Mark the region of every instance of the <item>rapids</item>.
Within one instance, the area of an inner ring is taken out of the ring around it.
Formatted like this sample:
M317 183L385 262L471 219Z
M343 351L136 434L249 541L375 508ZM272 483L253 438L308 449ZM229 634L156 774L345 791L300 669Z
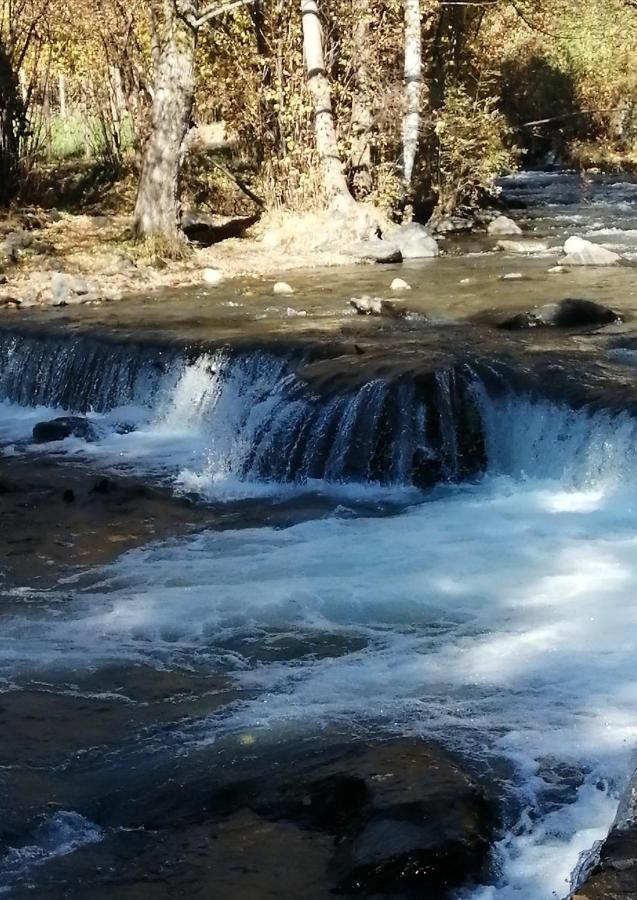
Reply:
M42 459L28 440L34 423L66 412L87 413L97 432L92 443L72 438L45 449L48 458L80 460L91 471L132 471L213 504L263 498L261 521L148 544L99 569L54 578L46 588L0 581L0 700L5 735L0 750L0 803L3 808L0 895L40 885L50 871L55 891L90 889L84 869L108 871L112 842L144 828L159 784L179 799L202 772L209 779L240 755L277 752L338 736L397 734L433 738L457 753L498 791L504 822L484 884L467 886L457 897L467 900L548 900L566 897L582 855L606 836L635 765L637 697L634 663L637 646L637 421L632 410L561 402L461 354L461 360L411 376L405 369L323 391L299 376L312 355L307 346L221 347L135 344L86 336L4 332L0 334L0 413L2 453ZM547 200L567 204L568 177L519 176L507 190L528 193L532 179L546 178ZM308 508L286 527L272 525L267 510L293 496ZM570 213L594 229L605 204L593 202ZM634 366L625 354L620 360L629 392L634 390ZM624 225L631 225L631 186L622 187ZM529 215L549 216L557 231L563 211L542 207ZM330 502L309 508L316 495Z

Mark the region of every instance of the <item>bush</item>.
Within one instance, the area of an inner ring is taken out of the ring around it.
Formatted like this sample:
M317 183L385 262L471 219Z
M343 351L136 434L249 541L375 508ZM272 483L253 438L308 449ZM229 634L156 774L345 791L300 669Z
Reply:
M510 144L512 133L503 114L498 110L496 97L472 96L464 85L454 84L447 90L444 102L438 114L435 127L438 146L434 185L438 194L438 209L446 214L463 203L476 203L484 194L493 192L493 181L502 171L516 167L520 152Z

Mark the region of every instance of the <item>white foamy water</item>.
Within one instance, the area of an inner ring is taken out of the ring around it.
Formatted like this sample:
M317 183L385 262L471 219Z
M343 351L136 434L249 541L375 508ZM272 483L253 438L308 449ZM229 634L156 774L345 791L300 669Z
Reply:
M180 734L180 749L227 734L275 737L293 729L355 721L359 728L435 737L484 764L502 758L512 766L509 830L497 847L494 884L471 893L475 899L540 900L565 896L580 853L605 836L614 816L620 791L631 770L637 727L637 680L633 672L637 644L637 538L632 500L602 486L566 490L554 481L521 483L499 476L420 505L394 518L360 519L335 516L281 530L266 528L207 534L130 553L104 572L100 583L68 597L64 607L43 597L28 616L4 618L0 640L1 669L36 674L71 666L97 667L113 660L149 660L157 665L224 665L241 684L256 691L256 699L238 706L223 718L194 722ZM306 650L279 661L257 660L265 634L298 635ZM318 638L360 637L358 648L323 659L311 655ZM571 793L549 803L546 798L561 765L577 773ZM234 635L251 636L248 647L227 651Z

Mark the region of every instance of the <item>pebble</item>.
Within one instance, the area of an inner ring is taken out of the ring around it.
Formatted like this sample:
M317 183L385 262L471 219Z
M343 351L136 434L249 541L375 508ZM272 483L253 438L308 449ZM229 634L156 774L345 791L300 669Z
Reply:
M502 280L520 280L524 277L522 273L507 273L501 276Z
M390 289L395 292L411 290L411 286L404 280L400 278L395 278L390 285Z
M290 295L295 293L295 292L291 285L285 282L276 282L273 287L273 293L276 295Z

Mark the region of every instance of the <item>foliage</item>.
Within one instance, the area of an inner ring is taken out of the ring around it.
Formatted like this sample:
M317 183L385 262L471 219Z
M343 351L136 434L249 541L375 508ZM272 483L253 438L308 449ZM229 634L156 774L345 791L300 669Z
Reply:
M450 210L462 203L476 203L482 194L491 190L494 180L499 173L516 165L517 153L506 146L511 133L502 114L497 108L496 99L490 96L471 95L462 84L453 84L447 90L444 102L438 114L435 129L438 141L436 185L439 197L439 206L444 210Z

